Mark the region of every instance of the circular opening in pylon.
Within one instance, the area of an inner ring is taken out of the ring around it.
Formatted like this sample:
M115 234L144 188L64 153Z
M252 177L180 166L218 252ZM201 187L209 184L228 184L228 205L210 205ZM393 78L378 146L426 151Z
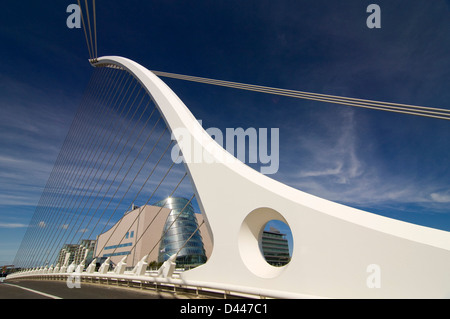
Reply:
M241 226L238 239L239 245L239 250L241 258L246 267L255 275L262 278L273 278L279 276L289 266L288 262L282 265L275 266L266 261L262 247L262 239L267 225L271 225L275 221L284 223L288 229L289 228L288 223L284 217L278 212L271 208L263 207L254 210L247 215ZM289 262L293 256L289 254Z
M268 264L275 267L282 267L288 264L291 260L293 245L292 233L290 227L285 222L274 219L266 223L260 238L259 245L261 253Z

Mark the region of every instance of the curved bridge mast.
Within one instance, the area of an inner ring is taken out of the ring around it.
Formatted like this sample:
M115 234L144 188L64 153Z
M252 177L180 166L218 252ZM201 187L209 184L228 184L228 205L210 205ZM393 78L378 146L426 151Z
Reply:
M97 59L93 65L100 66L108 65L125 69L141 82L155 102L180 148L201 209L213 237L214 249L207 263L183 274L182 279L188 281L216 283L225 286L263 292L271 291L281 297L300 297L305 296L326 297L391 298L450 297L450 233L391 219L335 203L297 190L259 173L236 159L215 142L201 126L185 105L168 86L150 71L133 61L122 57L106 56ZM294 243L291 261L283 267L275 267L268 264L260 253L259 242L265 224L273 219L285 222L292 229ZM370 283L376 277L376 285Z

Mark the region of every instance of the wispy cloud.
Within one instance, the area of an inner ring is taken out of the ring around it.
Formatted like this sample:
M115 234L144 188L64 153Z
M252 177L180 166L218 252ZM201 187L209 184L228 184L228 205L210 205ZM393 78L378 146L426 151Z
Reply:
M303 151L310 155L301 166L295 177L297 178L320 177L324 177L338 184L347 184L349 181L362 175L365 171L363 164L357 153L357 138L355 132L354 112L351 109L341 113L342 118L340 119L341 127L328 127L327 138L321 137L315 138L310 135L306 135L299 138L301 147Z
M0 223L0 228L21 228L28 227L28 225L19 223Z
M337 113L339 117L334 119L340 125L331 125L332 121L325 120L323 125L311 133L305 134L298 138L298 146L296 151L299 155L296 159L297 166L290 166L290 174L283 174L281 180L300 190L331 200L349 205L360 206L384 207L388 205L396 205L402 207L413 205L424 207L432 207L435 212L446 212L446 206L450 201L450 189L445 181L438 179L430 180L429 176L419 175L412 171L408 174L397 174L390 166L389 157L372 150L371 145L363 144L359 137L358 123L353 110L347 110ZM402 149L396 150L401 153Z
M61 104L68 100L63 94L59 93L50 98L47 92L34 85L8 77L4 74L0 76L2 94L0 98L1 109L0 124L0 133L1 137L0 144L0 206L33 206L37 204L40 195L50 173L71 120L71 115L67 108L60 108ZM73 105L73 101L64 105Z
M435 192L430 194L431 199L439 203L450 203L450 188L449 190L442 192Z

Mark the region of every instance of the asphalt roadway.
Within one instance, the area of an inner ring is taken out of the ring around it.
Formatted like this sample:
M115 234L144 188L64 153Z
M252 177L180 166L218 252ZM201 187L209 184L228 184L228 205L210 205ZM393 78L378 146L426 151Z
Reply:
M182 294L176 294L165 292L158 292L151 290L98 284L84 283L80 283L79 288L68 285L65 281L50 281L28 280L18 280L10 279L0 283L0 300L9 299L192 299L196 298L196 295Z

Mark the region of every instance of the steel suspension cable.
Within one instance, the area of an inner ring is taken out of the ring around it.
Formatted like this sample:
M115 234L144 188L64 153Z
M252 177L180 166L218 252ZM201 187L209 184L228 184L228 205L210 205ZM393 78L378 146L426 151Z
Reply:
M158 165L172 144L174 142L171 140L167 146L163 153L155 165L151 172L147 177L144 183L141 187L140 191L136 194L135 199L137 198L152 175ZM135 176L132 183L130 183L128 188L124 195L122 197L118 204L103 228L100 233L103 233L104 230L108 224L115 213L118 207L121 203L131 187L138 175L141 171L145 164L141 166L141 167L138 172ZM153 151L153 148L152 150L144 162L146 162L150 156ZM161 138L166 131L168 129L166 128L161 136ZM106 210L110 203L108 203L108 204L104 211ZM116 193L112 196L114 197ZM160 141L158 140L157 144Z
M63 173L57 171L63 167L64 167L66 158L61 161L59 160L54 164L56 175L52 177L52 184L49 186L50 190L47 187L44 191L44 193L51 193L56 192L56 197L48 197L53 200L59 196L61 192L58 190L59 186L56 185L58 181L61 177L61 175L67 175ZM60 152L62 155L67 148L73 153L73 147L71 147L71 142L69 137L74 136L78 136L80 130L84 126L80 125L77 129L70 129L68 135L67 133L68 138L65 144ZM45 206L51 209L52 205L51 203L47 203L40 207L44 207L42 209L45 213ZM36 221L35 217L38 216L40 220L47 220L41 216L43 214L34 214L33 218ZM39 231L39 227L34 226L35 231ZM79 112L77 116L78 122L80 119ZM36 243L39 242L35 240L32 242ZM69 153L68 157L70 157L70 151ZM43 234L45 229L42 230ZM74 139L77 140L77 138Z
M76 172L75 166L73 165L69 165L70 170L67 172L68 171L63 171L61 175L62 175L62 180L61 178L60 182L68 181L67 180L70 176ZM67 189L68 185L66 182L63 187L65 187L59 190L59 195L61 195L65 193L65 189ZM68 146L72 151L72 153L76 153L76 149L73 144ZM82 137L78 137L74 140L78 143L81 138ZM56 205L56 202L52 202L54 203L49 203L48 207L49 206ZM78 154L78 158L83 158L83 155ZM72 156L69 158L77 158L73 156ZM87 134L85 133L84 133L85 135ZM76 159L79 160L81 159Z
M62 209L67 207L67 200L73 201L74 197L73 196L74 191L80 182L86 175L87 170L86 165L81 171L77 165L72 165L69 175L65 174L65 179L68 179L70 182L66 184L59 198L59 203L55 203L53 206L60 207L54 210L54 215L56 215L56 225L59 225L63 215L59 214ZM111 92L114 92L113 88L117 85L117 81L120 77L113 77L110 81L111 85L106 85L107 89L101 94L102 98L98 101L102 107L104 101L106 106L109 102ZM90 162L92 155L92 149L89 153L90 145L89 148L85 148L80 154L81 154L76 161L83 163L87 157ZM59 231L54 232L50 238L46 238L48 243L52 241L51 237L55 237L62 230L60 227ZM91 134L94 128L99 133L104 127L100 125L91 128ZM79 138L74 141L82 146L83 139ZM104 113L105 109L107 114L111 111L107 108L101 108ZM92 146L96 139L89 138ZM102 136L96 132L94 136ZM104 116L105 120L104 123L106 123L107 116ZM64 225L68 225L65 220ZM72 173L72 179L69 178ZM77 147L71 146L75 149Z
M14 261L14 265L19 265L22 261L24 251L23 250L29 240L29 236L33 235L36 229L31 227L40 214L41 209L45 203L48 199L49 193L48 189L52 187L52 184L57 173L57 164L66 156L64 147L68 141L70 134L67 134L63 142L61 150L58 155L56 159L51 172L48 178L45 186L43 190L38 203L35 211L17 252ZM93 85L96 81L101 70L93 73L90 79L86 90L82 100L75 116L72 121L69 131L70 133L73 129L77 132L78 122L77 114L81 112L85 106L86 99L91 93Z
M125 178L126 177L140 154L149 140L153 133L153 132L161 118L162 117L160 117L155 124L152 129L150 133L141 147L138 153L135 157L128 170L124 177ZM103 215L105 211L103 211L102 215L99 217L97 222L94 228L93 228L89 237L91 237L91 236ZM154 146L152 150L148 155L146 159L147 160L151 155L159 140L158 141ZM122 167L125 163L126 160L132 149L131 149L126 158L123 162L121 166ZM116 175L113 179L114 182L115 180L118 175L118 173L116 173ZM96 211L99 209L101 202L97 207ZM111 184L110 186L105 194L110 190ZM141 171L142 169L144 165L142 165L141 167ZM160 138L161 138L164 133L163 131L163 133ZM102 202L104 199L103 197ZM144 163L145 165L145 160Z
M177 256L190 240L198 231L204 223L205 222L203 219L202 221L197 227L195 230L184 243L181 248L179 248L177 252L174 254Z
M58 214L62 208L67 207L64 203L67 199L73 192L74 187L74 183L84 174L82 169L81 174L76 165L72 165L69 174L63 174L66 180L70 177L70 174L74 174L71 182L65 184L64 189L60 193L59 200L59 204L55 203L52 205L60 208L53 211L53 215L57 215L57 220L56 224L58 225L62 215L60 214L58 219ZM117 77L113 77L110 81L111 85L107 84L106 87L110 87L99 94L105 96L100 99L100 105L103 105L102 100L107 101L109 96L111 95L111 88L115 87L118 79ZM83 162L85 158L92 156L92 153L90 156L87 148L85 148L83 152L81 152L76 161L79 162ZM100 125L96 127L90 127L91 134L94 128L98 132L102 129ZM106 114L110 111L106 108L100 108L102 113L106 110ZM74 140L78 143L80 143L81 137ZM90 139L91 141L91 146L93 142L94 144L94 139ZM48 242L51 241L51 238L46 238ZM93 136L100 136L100 134L96 134ZM74 149L76 147L72 146ZM119 73L115 74L118 75Z
M168 175L172 169L176 161L172 161L172 163L150 196L145 203L140 207L137 215L119 242L114 249L111 254L113 255L119 246L125 238L125 234L131 230L136 221L138 221L141 214L144 209L144 207L148 204L155 194ZM136 241L132 248L131 247L130 254L135 249L137 244L146 232L156 218L159 214L163 207L161 207L138 239ZM105 244L100 251L101 253L111 237L115 234L114 233L118 228L123 219L121 219L117 225L115 229L111 234L107 241L105 241ZM186 172L173 190L169 196L170 197L172 196L186 176L187 174ZM142 187L141 189L140 191L142 191Z
M404 104L378 101L357 98L341 97L332 95L313 93L301 91L281 89L277 88L226 81L207 78L190 76L172 73L157 71L151 71L159 76L201 83L246 90L277 95L318 101L357 107L373 109L399 113L421 116L439 119L450 120L450 110L441 108L436 108Z
M91 25L90 20L89 12L89 8L87 0L85 0L86 13L87 17L89 33L90 38L90 42L93 54L94 54L93 57L95 59L98 57L95 55L93 42L92 37Z
M106 155L110 153L110 149L112 145L116 146L114 150L110 155L108 161L104 166L100 178L104 175L103 174L108 166L116 151L131 122L139 107L135 111L132 118L129 120L128 124L123 133L121 137L119 142L115 141L121 129L122 125L116 131L115 129L116 134L112 139L111 143L108 149L104 152L104 156L101 160L94 177L91 178L91 173L86 180L85 185L80 188L85 190L82 198L74 202L74 205L78 204L77 208L76 208L74 213L72 213L72 217L71 224L74 217L77 216L77 217L73 224L74 225L66 236L70 236L74 228L77 224L82 212L78 213L79 209L92 185L102 165L101 165L105 159ZM88 199L85 203L86 206L90 199L98 184L97 182L91 192ZM125 116L126 118L132 107L129 107L126 115ZM140 93L137 94L132 104L133 105ZM90 179L90 184L86 188L86 184ZM100 153L102 153L105 146L103 143L103 147ZM61 237L60 242L62 242L65 237ZM115 166L111 167L111 171L115 168L113 167ZM80 223L79 228L82 227ZM103 181L106 182L107 178ZM122 117L120 115L119 119ZM102 190L100 188L99 192ZM119 155L117 158L119 158L120 154Z
M89 56L89 57L91 60L94 59L94 54L90 45L89 44L88 36L87 34L86 27L84 19L83 11L80 2L80 0L77 0L79 8L80 8L80 14L83 28L85 36L87 48L88 48Z
M166 231L162 234L160 238L150 251L148 252L147 256L150 256L151 253L162 240L169 230L178 219L181 215L182 213L191 202L192 200L195 196L195 194L192 195L192 196L179 213L169 226L167 227Z
M123 162L122 165L123 167L123 165L128 158L141 136L142 134L153 114L156 109L156 107L154 107L153 110L150 115L147 119L138 135L134 143L130 149ZM91 218L88 223L88 225L90 225L95 215L95 214L96 213L92 214ZM93 201L88 211L90 211L94 203ZM105 179L106 181L109 177L109 174ZM148 102L147 104L146 108L148 106ZM99 220L97 221L100 221L100 217Z
M96 9L95 0L93 0L93 17L94 31L94 35L95 43L94 41L95 49L95 58L99 57L98 56L97 47L97 35L96 18Z
M58 225L59 221L58 214L60 210L64 207L64 202L68 196L70 196L73 192L73 183L75 183L76 179L81 176L78 171L78 167L72 164L70 167L69 172L64 172L63 175L64 188L60 191L58 196L56 200L53 204L49 205L49 209L54 206L57 207L50 212L54 215L58 215L56 217L57 221L56 224ZM86 148L78 157L77 161L83 162L86 157L88 153L86 153ZM76 145L71 145L72 149L76 150ZM79 143L80 137L74 140L76 141L74 142ZM100 112L104 112L104 108L99 108L103 111ZM60 206L60 209L56 208ZM99 128L97 126L97 131ZM50 238L45 238L48 240ZM69 183L66 182L69 181ZM72 180L71 178L72 175ZM39 246L39 242L38 243Z
M109 123L109 127L105 130L105 134L102 135L101 141L98 145L95 152L91 151L91 155L98 153L98 158L92 163L95 165L90 164L87 169L84 169L83 177L79 181L77 186L73 187L76 189L84 190L83 199L89 188L86 187L86 183L88 182L91 177L95 167L97 166L100 157L104 150L107 143L111 138L113 132L115 132L110 128L114 128L116 124L120 119L122 114L126 108L128 101L121 107L123 100L123 98L120 104L119 103L118 109L122 109L118 117L114 121ZM73 196L67 205L62 205L62 207L73 207L73 205L76 205L77 201ZM59 235L56 238L57 241L60 235L61 236L64 230L65 234L69 228L71 229L69 235L74 226L70 227L67 227L63 230L61 230ZM73 219L76 214L71 214L71 218L68 225L72 225ZM116 101L113 105L112 109L115 109L115 106L120 97L118 94ZM105 140L106 134L109 131L108 137L106 139L106 144L102 142ZM113 138L109 147L114 146L114 138ZM97 168L96 175L101 167L100 164ZM136 87L136 85L129 97L130 99ZM81 194L79 191L77 197L80 198ZM130 88L132 83L129 84L127 91ZM91 165L92 167L89 174L88 172ZM60 240L58 241L62 241L64 239L64 235ZM69 216L68 215L65 222L64 220L65 225ZM117 93L115 91L113 101ZM119 130L116 130L116 137L119 131ZM84 185L82 186L81 184L84 180ZM108 152L105 152L104 158ZM103 148L100 151L100 146ZM123 88L120 90L123 91Z
M108 175L104 178L104 182L98 192L100 193L106 181L113 170L122 154L130 139L132 135L143 115L144 115L149 103L148 102L139 118L136 122L131 132L128 136L127 141L123 144L122 148L113 165ZM87 211L77 230L72 238L70 242L74 242L75 236L80 229L94 203L93 200L90 207ZM130 154L138 140L139 140L140 136L138 136L133 144L124 160L124 163L128 159L128 155ZM81 211L85 211L84 210L92 195L92 192L89 197ZM105 166L105 168L101 174L100 178L102 178L104 172L109 163L109 159L108 162ZM88 228L94 216L92 214L91 219L85 227ZM146 127L145 124L141 131ZM120 144L120 140L117 144L118 145ZM140 106L135 110L138 110ZM145 97L144 95L142 99Z
M156 219L157 218L167 202L168 198L171 198L187 175L187 173L185 173L181 179L177 184L170 194L164 201L164 205L161 205L161 206L156 214L155 214L150 222L142 232L131 249L130 252L134 250L137 246L137 245L151 226ZM143 210L143 208L139 213L134 222L133 223L138 219ZM150 199L142 206L145 207L148 203ZM131 228L131 225L128 230L128 232ZM154 195L152 193L152 195L150 198Z

